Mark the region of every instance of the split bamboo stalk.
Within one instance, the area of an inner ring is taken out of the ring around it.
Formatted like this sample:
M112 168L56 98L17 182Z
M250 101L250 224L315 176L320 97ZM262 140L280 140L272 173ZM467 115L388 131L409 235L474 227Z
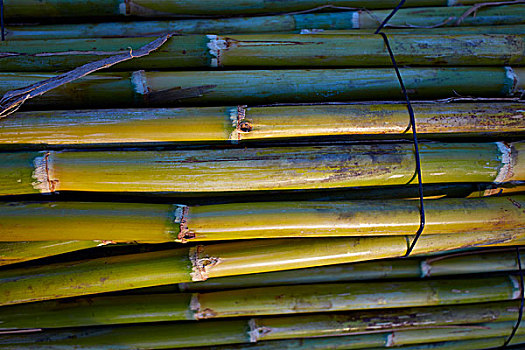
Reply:
M8 269L0 272L0 305L6 305L86 295L91 294L194 281L202 281L208 278L286 270L403 256L406 252L408 242L412 242L413 236L390 236L382 237L306 239L282 239L243 241L146 253L107 257L80 261L50 264L44 266ZM422 235L413 253L422 254L490 244L514 240L523 236L513 231L503 233L485 232L445 235Z
M260 317L243 320L245 330L239 332L239 320L225 320L221 322L179 322L171 324L172 333L179 334L177 341L190 347L190 335L193 339L192 347L204 343L208 337L204 330L210 327L220 327L230 339L246 337L242 342L254 342L281 339L351 335L374 331L378 332L396 329L458 325L463 324L503 322L515 320L519 307L517 300L500 302L432 307L419 307L357 311L289 316ZM192 312L184 312L184 308L178 305L188 300L165 294L161 295L137 297L98 297L77 299L69 301L49 301L19 305L5 306L0 309L3 333L14 330L127 324L132 323L139 324L131 327L138 328L149 322L192 320ZM185 330L195 327L191 335Z
M368 1L364 0L340 0L330 1L330 5L326 6L326 1L312 0L306 1L298 0L275 3L261 0L250 0L241 2L229 0L223 1L211 1L203 2L188 0L171 1L167 0L134 0L130 1L118 0L93 0L88 3L80 0L59 0L44 2L29 0L4 0L5 5L5 15L8 20L31 18L47 19L47 17L108 17L125 16L152 17L188 16L193 17L197 15L205 16L216 15L229 16L233 14L239 15L244 14L259 14L310 10L318 8L336 9L341 7L379 9L389 9L398 5L395 0ZM440 6L444 7L473 5L485 2L481 0L410 0L403 6L407 7ZM492 2L506 2L503 0L495 0Z
M199 293L186 293L143 295L97 296L64 301L53 301L9 306L1 309L2 328L28 328L69 327L167 321L195 320L270 315L277 315L358 310L449 305L515 300L520 298L520 286L517 278L510 275L486 278L471 278L459 280L429 280L394 282L377 282L334 284L320 284L268 287ZM368 330L362 322L356 333ZM517 308L513 307L513 319L516 319Z
M82 24L23 26L7 26L7 40L57 38L120 37L162 35L169 33L198 34L219 34L281 32L291 32L306 29L346 30L351 29L375 29L390 13L397 3L389 1L390 5L387 10L368 11L364 10L324 13L295 13L269 16L193 19L187 19L167 21L146 21L93 23L88 25ZM475 16L469 16L459 20L471 7L467 6L444 7L405 8L398 11L388 24L392 27L412 28L440 26L453 27L458 25L463 26L483 26L525 24L525 5L510 5L508 6L490 6L478 8ZM30 0L32 5L29 9L40 16L57 18L59 14L55 11L52 15L44 15L45 11L36 12L37 4L49 4ZM105 11L96 11L93 7L93 2L87 3L81 2L90 8L88 13L102 16ZM6 16L9 16L9 9L14 10L16 5L5 4ZM81 13L79 5L72 8L76 17ZM210 3L206 1L206 12L210 14ZM225 8L223 2L217 2L223 12ZM193 5L201 2L189 0ZM368 1L367 4L374 4L378 1ZM278 2L280 7L287 2ZM106 1L102 1L107 10Z
M0 146L35 147L45 145L118 145L132 143L218 141L272 140L282 138L350 135L365 138L386 136L393 137L411 137L411 133L406 133L408 118L405 104L388 103L326 105L254 107L240 106L216 107L89 110L78 110L19 112L8 118L0 119ZM413 103L418 133L426 138L444 138L448 136L491 136L495 137L525 132L525 122L522 105L517 103Z
M223 193L239 191L252 191L322 189L355 187L404 185L418 182L414 177L415 172L413 145L406 143L385 143L381 144L360 144L324 146L210 149L148 151L43 151L3 153L0 162L0 194L7 195L64 191L178 193ZM428 184L461 182L500 183L525 180L525 142L497 143L425 143L420 146L423 181Z
M118 64L111 70L162 69L181 69L229 67L384 67L390 67L392 63L382 37L371 34L347 36L341 35L262 34L225 36L207 35L173 36L159 49L147 56ZM525 35L394 35L388 37L398 65L423 66L487 66L520 65L525 63ZM5 41L0 43L1 71L43 71L70 70L93 61L114 55L129 52L130 48L138 49L151 42L151 38L108 38L104 39L64 39Z
M0 266L12 264L41 258L65 253L93 247L105 244L104 242L98 241L81 240L79 241L39 241L31 242L0 242ZM0 228L3 228L0 223Z
M221 204L190 207L184 205L96 202L0 203L0 220L2 224L1 241L88 240L153 243L179 241L222 241L244 239L308 237L379 236L409 235L417 231L420 219L418 202L399 200L371 201L321 202L268 202ZM525 195L508 197L494 197L471 199L448 199L428 200L425 205L426 219L425 234L455 234L484 231L498 233L522 230L525 224L525 214L521 208L525 206Z
M345 69L213 71L149 72L141 71L92 74L79 80L59 87L39 97L28 100L24 106L34 109L66 109L147 106L194 105L256 104L332 102L358 100L399 99L403 98L396 75L392 68ZM525 90L525 68L495 67L461 67L457 68L400 68L411 99L431 99L463 96L486 97L511 97ZM0 73L0 94L40 82L55 75L42 73Z
M167 349L180 348L200 350L221 349L236 349L283 350L288 349L303 350L359 349L380 347L395 348L404 345L436 343L440 342L490 338L508 336L512 330L515 321L491 323L480 323L472 325L462 325L446 327L434 327L397 330L378 333L372 332L358 335L265 341L256 344L242 343L246 337L244 333L243 321L238 321L237 324L229 323L227 328L218 322L209 324L205 330L197 326L187 327L182 334L174 333L174 327L170 324L146 325L126 327L93 327L88 328L38 332L12 335L6 335L0 339L0 344L3 349L84 349ZM513 344L525 341L523 335L525 327L520 327ZM191 347L192 344L205 345L213 345L210 347ZM227 342L233 344L212 346Z

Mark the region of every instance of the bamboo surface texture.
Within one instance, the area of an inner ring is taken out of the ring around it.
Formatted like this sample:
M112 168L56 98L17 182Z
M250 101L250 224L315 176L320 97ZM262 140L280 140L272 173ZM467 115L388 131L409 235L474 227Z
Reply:
M394 34L403 34L432 35L467 35L500 34L525 34L525 25L521 25L497 25L485 26L463 27L446 27L424 28L419 27L411 28L397 28L387 27L382 29L382 31L389 35ZM373 34L376 29L362 29L358 30L354 29L344 30L305 29L304 29L294 33L307 34L332 35L354 35Z
M253 104L334 102L341 101L399 99L403 98L396 75L392 68L355 68L348 69L275 70L197 71L163 72L147 71L121 72L93 74L50 91L42 96L27 101L24 106L35 109L59 109L98 108L144 106L198 105ZM525 68L495 67L464 67L444 68L400 68L411 99L432 99L462 96L483 97L511 97L525 91ZM0 93L29 86L55 75L47 73L0 73Z
M263 34L229 36L205 35L173 36L162 47L145 57L128 61L114 66L111 70L162 69L186 69L228 67L372 67L390 67L392 63L382 37L373 34L348 36L342 35ZM389 42L399 65L421 66L485 66L522 65L525 61L525 35L504 35L500 34L484 35L394 35L389 35ZM1 71L47 71L70 70L87 63L110 56L129 52L130 48L137 49L151 42L151 38L107 38L105 39L61 39L12 41L8 40L0 43Z
M374 331L379 332L394 329L470 324L485 322L489 323L511 321L515 320L519 305L517 301L500 302L431 307L418 307L371 310L289 316L260 317L244 319L246 331L240 332L238 326L243 321L232 320L172 323L171 327L176 339L187 346L191 340L187 330L192 327L196 329L190 334L194 339L194 346L206 341L207 336L204 330L210 327L221 328L232 337L236 334L240 337L244 336L244 342L255 342L279 339L289 339L307 337L322 337L357 334ZM176 294L170 295L159 295L138 297L98 297L77 299L66 302L62 301L51 301L29 304L6 306L1 308L2 331L20 329L52 328L107 325L169 321L193 320L192 312L184 312L184 308L179 305L188 300ZM382 293L376 293L379 298Z
M238 191L316 189L343 188L347 187L403 185L418 182L414 177L415 165L413 146L409 144L393 144L389 144L253 148L235 149L140 151L44 151L3 153L0 162L0 194L7 195L64 191L122 192L177 193L216 193ZM424 183L482 182L497 183L525 180L525 142L508 143L421 143L420 150Z
M310 10L325 5L326 1L312 0L296 0L277 3L260 0L249 0L241 2L229 0L225 1L211 1L203 2L188 0L171 1L167 0L135 0L131 1L115 0L93 0L88 3L80 0L56 0L43 2L32 0L4 0L5 5L5 15L7 19L29 18L62 17L78 17L129 16L152 17L182 16L187 15L191 16L200 15L206 16L215 15L250 14L259 14L292 11ZM395 0L368 1L364 0L336 0L329 3L334 7L366 8L373 9L389 9L398 4ZM404 7L439 6L463 6L472 5L484 2L481 0L409 0ZM503 0L495 0L495 2L503 2Z
M36 267L14 268L0 272L0 305L6 305L108 292L195 281L202 281L209 278L277 271L403 256L406 252L408 242L412 242L413 236L389 236L383 237L307 239L282 239L242 241L146 253L124 255L70 262L57 263ZM415 248L413 254L422 254L511 241L524 236L513 231L504 233L482 232L446 235L422 235Z
M260 238L370 236L411 235L419 226L419 207L416 201L391 200L387 201L308 202L270 202L209 205L190 207L182 205L85 202L16 203L2 204L0 212L1 228L0 241L91 240L122 242L217 241ZM473 199L449 199L427 200L425 234L456 234L474 232L490 232L502 234L508 231L519 231L525 225L525 214L520 208L525 205L525 197L517 195L510 197L493 197Z
M19 241L11 242L0 242L0 265L6 265L60 254L103 245L105 242L97 241L80 240L78 241L47 241L23 242ZM3 230L1 223L0 228Z
M230 322L223 326L218 323L209 323L204 338L202 334L202 328L193 326L186 327L181 334L174 332L175 328L172 324L149 325L122 327L105 327L38 332L34 333L7 335L1 339L0 343L4 349L46 349L55 347L61 349L100 349L102 345L110 349L152 349L183 348L187 349L193 345L208 345L230 343L234 344L208 348L197 348L202 349L351 349L357 349L381 347L396 347L400 345L425 344L444 341L455 341L508 336L516 321L488 323L479 323L471 325L460 325L449 327L433 327L396 330L378 333L372 332L366 332L362 335L351 335L331 337L307 338L284 340L263 341L253 344L246 343L245 324L242 320L236 323ZM523 341L523 327L519 327L515 341L519 343Z
M411 133L406 133L408 118L405 104L385 103L362 104L254 107L240 106L188 108L170 108L42 111L19 112L7 118L0 119L0 145L16 147L35 147L47 145L108 145L116 146L128 143L223 141L268 140L284 138L327 136L360 136L368 138L376 138L385 135L392 137L411 137ZM413 103L416 118L418 135L439 138L450 136L503 136L507 134L525 132L525 122L522 105L517 103L456 103Z
M186 19L167 21L148 21L114 22L83 24L39 25L7 26L7 40L30 39L120 37L163 35L167 33L196 34L220 34L282 32L292 32L304 29L344 30L353 29L375 29L388 16L395 5L393 1L389 1L388 9L371 11L364 10L324 13L297 13L268 16L194 19ZM468 6L446 7L402 8L389 20L388 25L393 27L410 28L442 26L453 27L458 25L463 26L483 26L525 24L525 5L516 5L480 7L474 16L468 16L461 20L461 16L472 7ZM50 2L42 3L35 0L29 0L33 5L28 9L39 16L44 16L45 11L36 12L37 5L46 5ZM70 7L77 17L80 12L79 6ZM88 13L103 16L104 11L95 12L92 8ZM9 8L16 8L5 4L6 16L9 16ZM209 15L210 5L208 0L205 4ZM81 2L87 6L93 6L93 2ZM56 11L48 17L59 17ZM377 1L367 1L368 5L378 3ZM221 5L221 10L225 11L223 3L218 1ZM188 1L197 4L202 2ZM278 2L280 7L284 2ZM105 9L109 8L104 2Z
M520 298L520 286L516 277L508 275L499 277L471 278L461 280L437 279L429 280L330 284L326 283L291 286L266 287L201 293L179 293L143 295L95 296L87 298L17 305L2 307L2 328L39 328L100 325L131 323L229 318L264 315L276 315L342 311L442 305L451 305L516 300ZM367 318L363 315L362 323L355 332L368 330L364 322ZM443 324L453 322L442 320Z

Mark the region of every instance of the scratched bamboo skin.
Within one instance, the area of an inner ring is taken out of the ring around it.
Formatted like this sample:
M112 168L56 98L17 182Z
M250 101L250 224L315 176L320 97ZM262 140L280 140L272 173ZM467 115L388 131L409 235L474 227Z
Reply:
M78 0L58 0L42 2L33 0L5 0L5 15L8 20L23 18L70 17L81 17L128 16L151 17L188 16L192 17L196 15L207 16L213 15L252 14L258 14L310 10L320 6L326 5L326 1L312 0L298 0L282 2L271 2L259 0L252 0L240 2L236 1L211 1L203 2L187 0L169 1L135 0L131 1L115 0L95 0L88 3ZM397 5L396 0L369 1L365 0L338 0L330 2L331 6L376 9L390 9ZM484 2L481 0L457 0L453 1L439 0L409 0L403 7L442 6L461 6L472 5Z
M418 307L387 309L380 308L367 311L353 311L292 316L259 317L241 320L223 320L219 322L179 322L170 324L174 334L186 334L176 341L189 347L189 338L186 330L191 327L197 328L191 335L196 345L205 341L206 335L202 330L211 327L220 327L231 336L236 333L240 336L237 326L243 322L247 331L242 332L245 337L244 342L255 342L280 339L290 339L302 337L324 337L356 334L374 331L380 332L395 329L469 324L485 322L489 323L511 321L515 320L519 305L517 301L498 302L432 307ZM59 301L51 301L19 305L5 306L1 308L2 331L21 329L53 328L108 325L193 320L191 311L183 312L187 297L182 298L176 294L170 294L138 297L124 297L120 299L113 297L78 298L67 302ZM308 312L306 306L297 313ZM118 329L119 327L107 327L107 329ZM382 293L378 291L377 296L381 297ZM434 288L440 291L445 288ZM475 289L475 293L482 292Z
M65 253L98 246L105 243L98 241L79 240L81 241L48 241L22 242L18 241L14 242L0 242L0 266L12 264L41 258Z
M286 270L404 256L407 249L407 243L413 241L413 236L387 236L381 237L307 239L281 239L241 241L146 253L115 256L79 261L49 264L45 266L7 269L0 272L0 305L7 305L117 291L195 281L202 281L210 278ZM524 234L517 231L505 232L481 232L457 234L422 235L412 254L424 254L512 241L523 238Z
M264 34L223 36L209 35L172 36L164 46L147 56L116 65L111 70L160 69L182 69L227 67L260 67L390 67L392 63L382 37L373 34L348 36L344 35ZM390 44L399 65L422 66L489 66L520 65L525 62L525 35L433 35L393 35L389 37ZM129 48L137 49L150 42L152 38L108 38L104 39L65 39L4 41L0 43L1 71L47 71L70 70L93 61L121 53L129 52Z
M417 201L384 201L312 202L272 202L223 204L189 207L181 205L85 202L9 203L0 205L0 217L2 224L1 241L88 240L99 240L122 242L218 241L265 238L376 236L408 235L416 232L419 226L419 209ZM518 232L525 222L525 213L519 208L525 204L525 196L518 195L510 197L494 197L471 199L443 199L426 201L426 234L455 234L484 231L500 233L514 230Z
M210 105L241 104L304 103L367 100L392 100L403 99L393 68L355 68L348 69L275 70L195 71L166 72L154 71L117 72L93 74L50 91L42 96L27 101L24 105L26 109L65 109L149 106L195 105L199 106ZM421 68L400 68L411 99L432 99L462 96L483 97L511 97L525 90L525 68L493 67ZM56 75L47 73L29 73L0 73L0 94L36 83Z
M157 193L223 193L243 191L294 190L400 185L416 183L413 146L405 143L321 146L213 149L205 150L198 149L179 151L168 150L158 151L43 151L3 153L0 162L0 194L7 195L69 191ZM424 183L453 183L462 182L499 183L525 180L525 143L517 142L508 145L498 142L494 143L426 143L420 145L423 179Z
M304 29L344 30L353 29L375 29L397 4L389 0L388 10L364 11L352 11L323 13L285 14L272 16L194 19L187 19L167 21L127 22L112 22L88 24L39 25L7 26L6 31L7 40L65 38L130 37L160 35L168 33L199 34L224 34L247 33L282 32L292 32ZM458 20L471 6L452 7L401 8L389 22L389 26L411 28L435 26L444 26L454 28ZM476 11L476 16L469 16L460 22L459 26L485 26L523 24L525 20L525 5L510 5L508 6L482 7ZM30 0L33 5L43 4L34 0ZM74 13L78 16L78 7L74 7ZM57 17L57 13L53 13L49 17ZM5 6L7 17L9 5ZM104 11L99 11L96 15L101 15ZM369 4L374 4L378 1L370 1ZM36 13L43 15L45 11ZM32 6L33 11L38 7ZM221 4L221 10L225 7Z
M49 145L72 145L85 146L94 145L117 146L130 143L221 141L269 140L285 138L328 136L360 136L364 138L376 138L385 135L392 137L411 137L411 132L406 133L408 118L405 104L386 103L293 106L253 107L239 106L188 108L173 108L41 111L19 112L8 118L0 119L0 146L34 148ZM478 137L483 136L503 137L509 134L525 132L525 120L522 116L522 105L517 103L413 103L416 118L418 134L437 139L452 136Z

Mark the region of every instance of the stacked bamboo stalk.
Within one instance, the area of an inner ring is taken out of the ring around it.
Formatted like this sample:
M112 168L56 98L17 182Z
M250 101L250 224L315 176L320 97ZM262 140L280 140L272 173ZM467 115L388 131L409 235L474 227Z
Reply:
M525 109L522 98L525 90L525 6L524 1L410 0L390 19L385 29L415 114L415 125L410 125L407 106L384 38L373 32L399 2L355 0L335 1L152 1L4 0L7 40L0 42L0 169L0 349L410 349L485 349L505 344L525 344L525 326L516 322L522 306L525 233ZM420 140L417 150L411 140L416 129Z

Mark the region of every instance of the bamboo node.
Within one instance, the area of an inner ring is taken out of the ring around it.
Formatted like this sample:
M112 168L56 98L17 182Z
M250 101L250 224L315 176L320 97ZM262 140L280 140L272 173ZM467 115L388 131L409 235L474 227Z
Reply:
M209 49L209 53L212 57L210 63L210 67L217 67L222 66L221 57L221 50L225 50L228 48L228 44L225 39L221 39L216 35L206 35L209 40L207 46Z
M246 111L247 105L240 105L235 109L230 109L230 118L232 125L233 130L230 135L229 140L234 143L236 143L241 140L241 133L250 132L252 129L251 123L244 121L246 115Z
M187 222L188 221L189 207L184 205L177 205L175 212L175 216L174 223L179 224L179 232L176 238L182 243L186 243L188 239L192 239L196 237L195 233L189 230Z
M496 183L503 183L507 181L512 178L514 174L513 170L514 162L514 158L515 156L512 151L512 147L504 142L496 142L498 149L501 153L501 166L496 177L494 181Z
M212 318L217 316L217 313L213 310L209 308L206 308L201 310L201 305L199 299L199 295L200 294L196 293L194 295L193 293L190 302L190 310L194 312L194 318L197 320L203 319Z
M33 188L40 191L42 193L51 193L55 191L56 186L59 181L54 178L54 172L52 160L52 154L55 152L45 151L42 156L35 158L33 162L34 166L34 171L32 176L35 180L32 184Z
M195 247L190 248L189 253L189 258L192 264L192 271L190 274L192 281L204 281L208 279L210 270L221 262L221 259L217 257L211 257L204 253L204 245L200 245Z
M260 326L257 325L257 320L253 318L248 321L249 329L248 333L250 340L250 342L254 343L259 341L261 337L272 332L272 329L268 327Z

